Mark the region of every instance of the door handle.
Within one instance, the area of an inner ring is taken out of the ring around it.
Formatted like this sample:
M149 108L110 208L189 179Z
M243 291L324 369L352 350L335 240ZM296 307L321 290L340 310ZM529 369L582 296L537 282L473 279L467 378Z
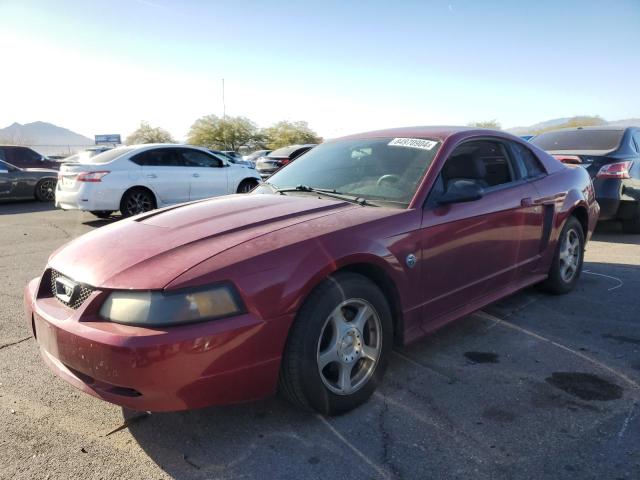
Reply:
M147 174L146 177L148 178L150 178L153 179L158 177L154 174Z
M200 174L199 173L195 173L191 175L194 177L200 177Z

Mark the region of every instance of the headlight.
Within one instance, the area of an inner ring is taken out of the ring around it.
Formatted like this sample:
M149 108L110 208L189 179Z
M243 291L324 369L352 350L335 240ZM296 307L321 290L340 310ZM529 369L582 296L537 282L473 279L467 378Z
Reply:
M111 293L100 309L100 317L113 322L133 325L148 326L168 326L210 320L242 313L244 310L239 296L233 287L229 285L220 285L190 290L182 290L174 292L150 291L115 291Z

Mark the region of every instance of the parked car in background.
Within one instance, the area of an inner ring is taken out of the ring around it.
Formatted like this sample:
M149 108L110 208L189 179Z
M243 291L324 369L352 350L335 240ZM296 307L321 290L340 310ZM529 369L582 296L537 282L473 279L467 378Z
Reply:
M215 155L224 159L229 162L234 164L243 165L247 166L251 168L255 168L255 166L250 162L243 160L242 158L238 159L238 157L230 155L226 152L221 151L217 150L209 149L210 152Z
M271 153L272 150L258 150L244 156L243 159L252 163L255 165L256 161L261 157L265 156L270 153Z
M115 147L103 146L97 146L93 147L89 147L81 151L67 157L66 157L59 162L63 163L82 163L96 155L112 149Z
M0 199L5 200L34 199L45 202L49 202L54 200L58 172L52 169L32 168L19 168L11 164L0 160Z
M247 195L221 197L145 214L81 236L52 254L41 277L32 280L23 292L27 320L47 365L63 379L84 392L136 411L169 411L254 400L280 391L297 406L330 415L345 412L367 401L381 381L394 344L403 345L512 293L537 283L553 293L567 293L576 286L582 269L584 248L596 224L598 212L589 175L582 169L570 168L539 149L508 133L487 130L445 127L417 127L365 133L326 142L294 161Z
M260 178L256 171L245 166L233 164L203 148L173 144L144 144L116 148L97 155L81 163L62 164L55 197L56 206L63 209L77 209L90 212L103 219L118 210L126 217L168 205L233 193L246 193L257 185Z
M222 151L222 153L223 153L229 157L233 158L237 161L242 161L243 159L242 155L239 153L235 151Z
M294 145L285 147L275 150L264 156L259 158L256 163L256 168L263 179L268 177L284 166L292 162L297 158L317 145L315 144L307 144L303 145Z
M0 161L4 161L18 168L38 168L53 169L57 170L59 167L59 163L42 155L31 148L23 146L0 145Z
M532 138L534 138L534 135L521 135L520 138L522 138L522 139L527 141L531 141Z
M622 221L623 229L629 233L640 233L640 127L599 127L580 127L549 132L538 135L532 140L533 144L545 150L564 163L580 165L588 171L593 181L597 200L601 208L600 220L618 219Z

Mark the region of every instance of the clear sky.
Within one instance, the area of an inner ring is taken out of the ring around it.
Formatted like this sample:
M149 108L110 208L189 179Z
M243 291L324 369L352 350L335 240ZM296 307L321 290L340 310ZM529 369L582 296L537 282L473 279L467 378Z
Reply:
M496 119L505 127L525 125L556 117L598 114L610 120L640 116L640 0L434 1L324 1L312 3L291 1L119 0L0 0L0 128L14 122L48 121L92 137L95 133L130 133L142 119L166 129L182 140L195 119L210 113L222 115L221 78L225 79L226 114L247 116L263 127L279 120L305 120L320 134L329 137L384 127L436 124L465 124L472 121Z

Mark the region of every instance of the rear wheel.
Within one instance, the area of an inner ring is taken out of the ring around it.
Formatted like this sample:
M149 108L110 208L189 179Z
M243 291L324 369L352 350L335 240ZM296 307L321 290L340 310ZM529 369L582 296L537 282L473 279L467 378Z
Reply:
M258 181L253 179L246 179L241 182L239 186L238 185L237 193L247 193L249 192L258 185Z
M585 245L583 228L580 222L574 216L570 216L566 222L559 237L556 249L551 267L549 271L549 277L541 285L546 291L556 294L562 294L567 293L574 288L579 278L582 269Z
M635 208L634 214L632 218L628 220L623 220L622 225L623 231L626 233L636 234L640 234L640 203Z
M151 192L143 188L133 188L125 192L121 201L120 210L124 218L149 211L156 208L155 198Z
M283 358L280 379L280 392L297 406L329 415L344 413L366 402L382 379L392 344L392 320L388 303L384 295L377 286L365 277L356 274L344 273L330 278L314 290L300 310L290 332Z
M90 213L95 216L101 219L105 219L110 217L113 212L114 211L91 211Z
M36 199L42 202L50 202L55 199L56 179L47 178L39 181L35 188L35 195Z

